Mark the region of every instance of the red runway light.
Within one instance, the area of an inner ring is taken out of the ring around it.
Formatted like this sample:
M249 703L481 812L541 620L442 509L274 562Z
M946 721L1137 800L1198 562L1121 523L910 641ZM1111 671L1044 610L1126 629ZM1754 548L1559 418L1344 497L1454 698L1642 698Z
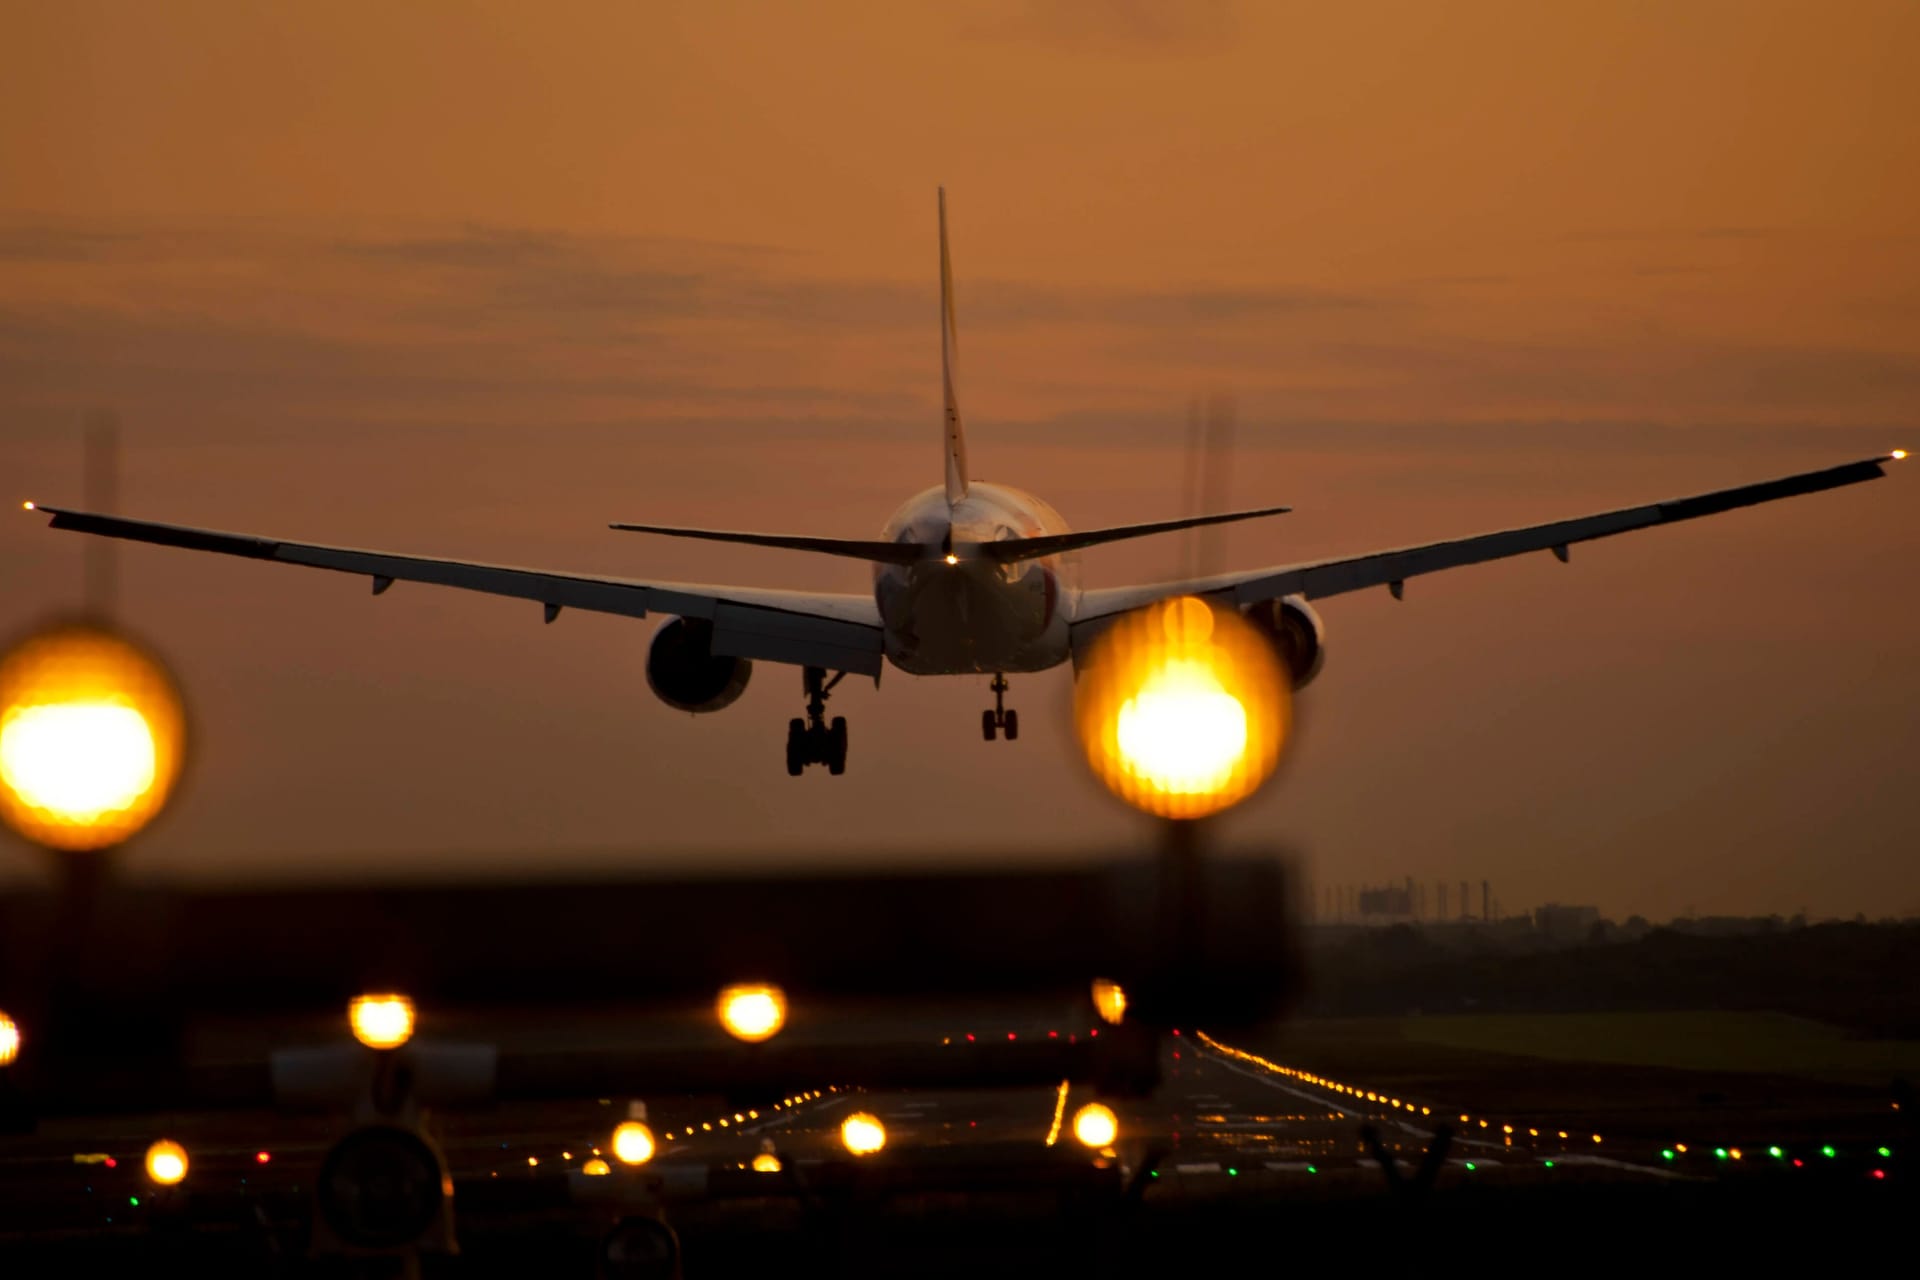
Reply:
M1058 1039L1058 1034L1057 1030L1050 1030L1048 1033L1049 1038Z
M975 1036L971 1033L966 1034L966 1040L969 1042L975 1042Z
M1096 1037L1099 1033L1097 1028L1092 1028L1094 1029L1090 1029L1090 1038Z
M1876 1169L1872 1171L1872 1177L1877 1180L1884 1180L1885 1176L1885 1171L1881 1169Z
M1792 1162L1795 1168L1804 1167L1804 1163L1802 1159L1796 1157Z
M1006 1034L1009 1041L1013 1041L1017 1039L1016 1033L1010 1031Z
M117 1161L114 1157L108 1156L104 1162L105 1166L110 1169L117 1168Z

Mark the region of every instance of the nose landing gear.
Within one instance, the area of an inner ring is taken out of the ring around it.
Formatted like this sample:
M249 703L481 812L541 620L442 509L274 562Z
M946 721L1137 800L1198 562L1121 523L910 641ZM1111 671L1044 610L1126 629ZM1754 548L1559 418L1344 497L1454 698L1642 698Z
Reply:
M984 741L994 741L997 733L1004 733L1005 740L1012 741L1018 738L1018 720L1017 711L1004 708L1004 697L1010 686L1003 673L996 673L990 687L995 695L995 707L982 712L982 731Z
M831 775L838 776L845 772L848 749L847 720L837 716L828 724L824 716L825 703L832 689L844 676L845 672L835 673L830 681L824 668L804 667L803 685L807 698L807 716L790 720L786 749L786 765L789 776L800 776L806 766L812 764L826 764Z

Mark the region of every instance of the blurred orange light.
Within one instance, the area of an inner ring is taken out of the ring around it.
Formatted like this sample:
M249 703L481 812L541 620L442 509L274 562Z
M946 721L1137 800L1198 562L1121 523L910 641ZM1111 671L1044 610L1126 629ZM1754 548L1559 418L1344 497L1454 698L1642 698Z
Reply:
M885 1128L877 1117L865 1112L859 1112L847 1117L841 1127L842 1142L846 1149L855 1156L864 1156L876 1153L884 1147L886 1140Z
M614 1131L611 1145L616 1158L626 1165L637 1165L645 1163L653 1157L656 1146L652 1132L648 1126L638 1121L628 1121L619 1125Z
M0 659L0 818L32 843L60 851L86 852L125 842L157 816L167 801L179 774L185 750L185 713L176 685L158 661L129 639L95 624L60 624L31 636Z
M609 1164L603 1159L596 1158L586 1161L582 1168L582 1173L588 1176L608 1176L611 1172Z
M1261 634L1231 609L1219 609L1197 598L1183 596L1120 617L1096 639L1075 685L1075 728L1093 771L1110 790L1135 807L1164 818L1195 818L1230 807L1248 796L1273 773L1290 721L1290 684L1279 658Z
M787 1012L787 1003L783 991L779 987L768 984L741 984L727 987L721 991L717 1001L718 1016L726 1030L737 1038L751 1043L769 1039L783 1027Z
M356 1039L368 1047L378 1050L392 1050L406 1043L412 1036L415 1018L413 1002L405 995L385 993L361 995L352 1000L349 1007L349 1021Z
M1109 1146L1118 1134L1117 1119L1112 1109L1096 1102L1081 1107L1076 1113L1073 1120L1073 1131L1077 1140L1087 1147L1097 1149Z
M771 1152L761 1152L755 1156L752 1162L753 1171L765 1173L775 1173L780 1172L782 1167L777 1155Z
M21 1042L21 1034L17 1025L12 1018L3 1011L0 1011L0 1067L7 1066L17 1059Z
M150 1179L159 1185L168 1186L177 1184L184 1179L188 1171L188 1155L181 1145L171 1140L160 1140L150 1145L145 1158L145 1169Z

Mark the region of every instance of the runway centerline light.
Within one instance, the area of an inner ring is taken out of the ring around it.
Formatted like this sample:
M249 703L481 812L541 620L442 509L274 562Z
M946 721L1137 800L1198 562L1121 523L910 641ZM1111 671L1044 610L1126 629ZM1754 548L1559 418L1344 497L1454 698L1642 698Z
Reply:
M1123 1020L1127 1004L1127 998L1124 990L1119 984L1106 979L1096 979L1091 986L1092 998L1096 1011L1102 1020L1112 1025L1119 1025Z
M405 1044L413 1034L415 1019L414 1003L407 996L395 993L380 993L357 996L349 1004L349 1020L354 1036L364 1045L375 1050L391 1050Z
M1238 804L1262 784L1276 766L1290 719L1290 682L1271 642L1236 612L1184 596L1120 616L1094 642L1075 687L1075 722L1079 739L1093 771L1108 788L1132 806L1165 818L1197 818Z
M1112 1110L1101 1103L1096 1102L1083 1105L1075 1114L1073 1120L1073 1130L1076 1140L1086 1147L1097 1149L1110 1146L1118 1135L1117 1118Z
M841 1138L846 1151L855 1156L865 1156L879 1152L884 1147L886 1140L885 1128L878 1118L867 1112L858 1112L845 1118L841 1127Z
M779 987L769 984L740 984L727 987L720 992L716 1006L719 1018L727 1031L738 1039L751 1043L767 1040L780 1031L786 1019L787 1003L784 993Z
M11 1017L0 1010L0 1068L9 1065L17 1059L21 1043L21 1034L18 1026Z
M145 1170L150 1180L159 1185L170 1186L180 1183L187 1175L189 1164L187 1153L179 1143L165 1139L154 1142L148 1149L145 1158Z
M654 1156L656 1147L653 1133L647 1125L638 1121L627 1121L617 1126L612 1135L611 1147L615 1157L624 1164L632 1166L644 1164Z
M163 808L179 775L185 749L185 709L173 680L157 660L130 639L96 624L64 624L36 633L0 657L0 819L34 844L63 852L88 852L122 843L147 825Z

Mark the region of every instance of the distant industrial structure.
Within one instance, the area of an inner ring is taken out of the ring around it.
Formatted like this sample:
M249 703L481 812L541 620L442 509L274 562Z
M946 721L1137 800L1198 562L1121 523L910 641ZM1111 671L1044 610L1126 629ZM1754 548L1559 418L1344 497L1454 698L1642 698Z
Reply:
M1311 923L1379 925L1402 923L1438 923L1489 922L1501 919L1501 903L1492 896L1490 881L1480 880L1479 912L1474 912L1470 881L1459 880L1457 900L1450 896L1450 884L1444 880L1434 882L1430 898L1427 885L1409 876L1402 882L1376 886L1351 884L1328 885L1306 894Z

